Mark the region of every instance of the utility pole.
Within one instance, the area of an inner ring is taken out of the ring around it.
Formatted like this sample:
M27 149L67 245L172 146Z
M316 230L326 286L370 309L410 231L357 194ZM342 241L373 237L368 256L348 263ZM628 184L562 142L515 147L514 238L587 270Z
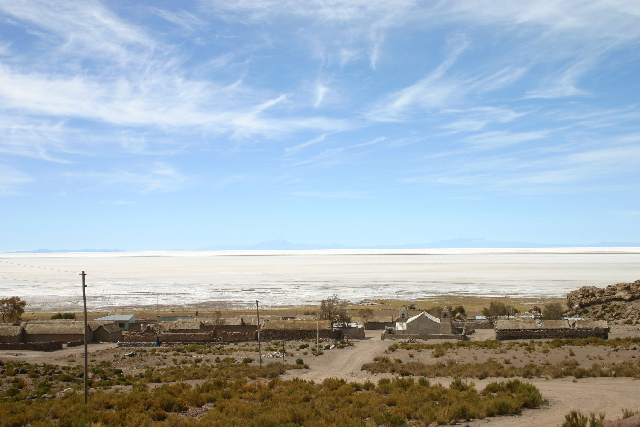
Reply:
M317 320L317 327L316 344L316 354L318 353L319 349L319 317L320 315L318 311Z
M257 299L256 301L257 322L257 335L258 341L259 361L259 366L262 367L261 347L260 332L260 328L259 309L258 307L259 303Z
M88 333L87 316L86 293L85 288L86 288L85 279L86 275L83 270L81 274L82 278L82 291L83 295L84 315L84 402L86 406L88 402L88 354L87 331Z

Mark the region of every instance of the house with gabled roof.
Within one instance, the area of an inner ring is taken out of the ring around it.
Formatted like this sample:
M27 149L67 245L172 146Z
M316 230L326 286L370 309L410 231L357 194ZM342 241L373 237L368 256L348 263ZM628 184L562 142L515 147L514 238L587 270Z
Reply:
M0 343L21 343L23 335L23 330L22 326L6 325L0 325Z
M96 321L103 322L110 322L115 324L122 330L127 331L130 329L130 325L135 322L135 314L118 314L116 315L108 315L94 320Z
M452 332L450 318L439 319L425 311L411 317L404 322L396 322L396 332L409 335L424 335L447 334L451 334Z

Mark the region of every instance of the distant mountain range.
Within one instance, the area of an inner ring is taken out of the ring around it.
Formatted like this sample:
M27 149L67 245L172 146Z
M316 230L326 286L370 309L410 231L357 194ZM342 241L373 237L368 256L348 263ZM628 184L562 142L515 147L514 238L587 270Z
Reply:
M12 251L5 253L58 253L81 252L125 252L125 250L119 249L83 249L73 250L61 249L57 250L45 249L38 249L34 250L30 250Z
M252 245L226 245L212 246L195 249L199 251L216 250L315 250L338 249L419 249L442 248L538 248L563 247L640 247L640 243L624 242L603 242L592 244L556 244L498 241L489 240L481 238L459 238L461 239L444 240L435 242L420 244L388 245L359 246L355 245L329 244L312 244L292 243L285 240L270 240ZM83 252L126 252L126 250L118 249L85 249L73 250L61 249L57 250L47 249L39 249L35 250L25 250L5 252L6 253L60 253Z
M594 244L551 244L519 242L497 241L488 240L481 238L459 238L461 239L445 240L435 242L420 244L390 245L359 246L335 244L308 244L292 243L285 240L272 240L266 241L253 245L238 245L212 246L199 249L200 250L311 250L334 249L412 249L435 248L533 248L556 247L640 247L640 243L622 242L602 242Z

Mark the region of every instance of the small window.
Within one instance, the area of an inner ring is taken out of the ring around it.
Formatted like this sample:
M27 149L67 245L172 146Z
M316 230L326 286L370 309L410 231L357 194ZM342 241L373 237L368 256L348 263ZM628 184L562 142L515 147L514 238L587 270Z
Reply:
M125 328L125 324L124 322L120 322L119 324L118 322L118 326L121 328Z

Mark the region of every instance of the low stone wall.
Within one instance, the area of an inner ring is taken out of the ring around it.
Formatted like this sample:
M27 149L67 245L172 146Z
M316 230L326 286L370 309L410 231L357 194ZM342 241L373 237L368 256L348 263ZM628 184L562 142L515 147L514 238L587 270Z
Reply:
M365 325L365 329L368 330L383 330L387 327L392 327L393 329L396 325L395 322L366 322Z
M608 329L599 328L587 329L577 329L568 328L564 329L506 329L496 330L496 340L503 340L528 339L543 339L566 338L579 338L600 337L604 339L608 339Z
M340 331L343 337L347 337L350 339L364 339L365 337L365 330L362 328L341 328Z
M458 328L460 329L465 328L466 331L470 331L480 329L493 329L494 327L493 323L484 319L483 321L463 321L465 322L457 321L451 321L452 327Z
M464 340L468 340L467 335L455 334L402 334L394 333L392 334L384 333L380 335L382 340L389 339L400 339L404 340L409 339L420 339L424 340L433 339L449 339Z
M59 341L56 342L50 341L48 342L40 342L18 343L0 343L0 350L15 350L48 351L52 351L59 350L63 348L63 343Z
M261 330L261 340L266 341L279 341L283 340L288 341L301 340L306 339L315 340L317 333L315 330ZM342 338L342 332L339 330L319 330L319 338L338 340Z
M249 331L226 331L228 330L220 331L216 331L217 335L216 337L219 341L226 342L240 342L257 341L257 330L254 325L253 330Z
M162 342L179 342L183 343L206 342L212 342L217 341L212 333L170 333L156 334L134 333L128 333L123 336L124 342L155 342L157 337Z

